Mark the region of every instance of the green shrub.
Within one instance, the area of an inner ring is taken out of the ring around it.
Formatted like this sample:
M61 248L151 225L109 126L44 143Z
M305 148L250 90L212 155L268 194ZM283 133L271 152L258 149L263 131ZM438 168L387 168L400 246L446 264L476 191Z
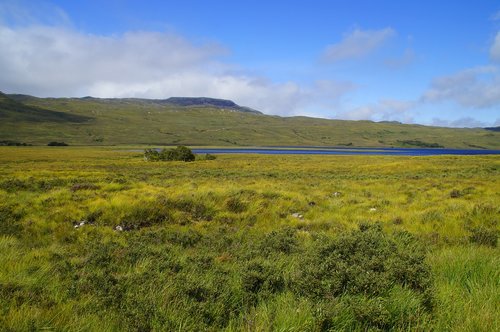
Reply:
M154 201L156 202L141 202L131 207L131 208L122 219L120 225L126 230L130 230L139 229L144 227L148 227L162 223L171 220L170 209L162 203Z
M182 146L178 146L174 149L163 149L159 151L155 149L146 149L144 152L144 159L147 161L183 161L187 162L194 161L196 157L188 147Z
M0 206L0 235L18 235L22 228L21 223L20 225L21 214L16 211L13 206L6 205L8 206Z
M331 314L319 319L328 326L335 325L336 315L352 318L352 328L365 330L373 328L387 330L403 324L406 318L402 318L400 313L391 314L389 309L395 287L407 290L422 309L421 311L429 311L432 307L432 285L429 266L425 262L425 251L418 241L408 233L400 233L390 236L383 232L380 225L361 225L359 230L333 239L322 235L317 238L303 263L295 281L295 289L299 294L336 307Z
M237 197L231 197L226 200L226 204L225 204L228 211L235 213L239 213L243 212L247 209L247 205L240 199Z
M298 243L296 235L296 230L292 228L288 227L280 230L273 231L265 236L260 246L262 251L266 253L273 253L278 252L286 254L290 254L298 249Z
M497 246L498 238L498 231L481 226L471 230L471 234L469 238L470 242L476 244L488 246L492 247L496 247Z
M272 263L266 260L255 259L247 263L242 273L242 286L244 291L248 293L249 300L256 301L258 296L263 296L282 291L285 287L285 281L282 274L272 265Z
M46 145L49 146L68 146L68 144L64 142L61 142L54 141L50 142Z
M154 149L146 149L144 152L144 159L147 161L159 161L160 159L160 152Z

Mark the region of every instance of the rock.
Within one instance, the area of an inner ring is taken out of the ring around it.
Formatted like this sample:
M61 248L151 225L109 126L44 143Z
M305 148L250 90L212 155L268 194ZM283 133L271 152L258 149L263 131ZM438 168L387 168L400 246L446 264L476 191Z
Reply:
M343 194L340 192L335 192L331 195L334 197L339 197Z
M118 231L123 231L123 227L119 225L115 227L115 230Z
M303 219L303 215L299 213L293 213L292 216L293 217L300 219Z
M378 210L375 208L370 208L369 212L370 210L370 212L374 212Z

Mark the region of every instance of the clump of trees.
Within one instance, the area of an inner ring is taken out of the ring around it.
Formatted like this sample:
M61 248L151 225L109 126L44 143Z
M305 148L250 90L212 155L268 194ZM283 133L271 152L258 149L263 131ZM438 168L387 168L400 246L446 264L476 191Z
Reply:
M54 141L50 142L46 145L49 146L68 146L68 144L64 142L61 142Z
M146 149L144 153L144 157L146 161L183 161L187 162L194 161L196 157L194 153L188 147L184 146L178 146L174 149L163 149L159 151L155 149Z

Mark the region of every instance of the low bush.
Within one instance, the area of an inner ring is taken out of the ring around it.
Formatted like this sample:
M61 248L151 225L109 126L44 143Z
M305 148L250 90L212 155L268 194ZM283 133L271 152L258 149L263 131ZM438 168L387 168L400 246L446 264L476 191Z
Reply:
M20 220L22 216L19 212L17 212L13 206L8 205L6 206L0 206L0 235L18 235L22 228L21 223L20 225Z
M408 233L400 233L390 236L383 232L380 225L362 225L359 230L333 239L323 236L318 237L303 264L295 282L295 289L300 294L336 308L321 319L326 326L336 326L335 321L344 316L352 318L351 328L363 330L376 329L390 330L403 325L407 319L404 315L413 313L391 313L390 308L395 287L406 290L421 312L431 312L433 297L430 269L425 262L425 251L416 239Z
M216 156L211 154L209 154L207 153L204 157L205 160L215 160L216 158Z
M187 162L194 161L196 157L188 147L182 146L178 146L174 149L163 149L160 151L153 149L146 149L144 153L144 157L146 161L183 161Z
M61 142L54 141L50 142L46 145L49 146L68 146L68 144L64 142Z
M490 229L482 226L478 227L471 230L471 234L469 238L470 242L475 244L488 246L492 247L496 247L498 242L498 231L494 229Z

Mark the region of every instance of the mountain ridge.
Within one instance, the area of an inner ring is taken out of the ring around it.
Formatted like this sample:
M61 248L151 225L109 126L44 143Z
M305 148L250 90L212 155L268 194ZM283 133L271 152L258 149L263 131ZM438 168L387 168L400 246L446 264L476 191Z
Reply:
M27 95L14 94L8 95L0 94L0 140L5 140L45 145L51 141L63 141L72 145L175 145L250 146L339 146L362 147L435 147L477 149L500 149L500 132L476 128L456 128L432 127L386 121L382 122L321 119L301 116L291 117L279 117L251 111L229 100L201 97L178 97L164 99L112 98L104 99L91 97L75 98L40 98Z

